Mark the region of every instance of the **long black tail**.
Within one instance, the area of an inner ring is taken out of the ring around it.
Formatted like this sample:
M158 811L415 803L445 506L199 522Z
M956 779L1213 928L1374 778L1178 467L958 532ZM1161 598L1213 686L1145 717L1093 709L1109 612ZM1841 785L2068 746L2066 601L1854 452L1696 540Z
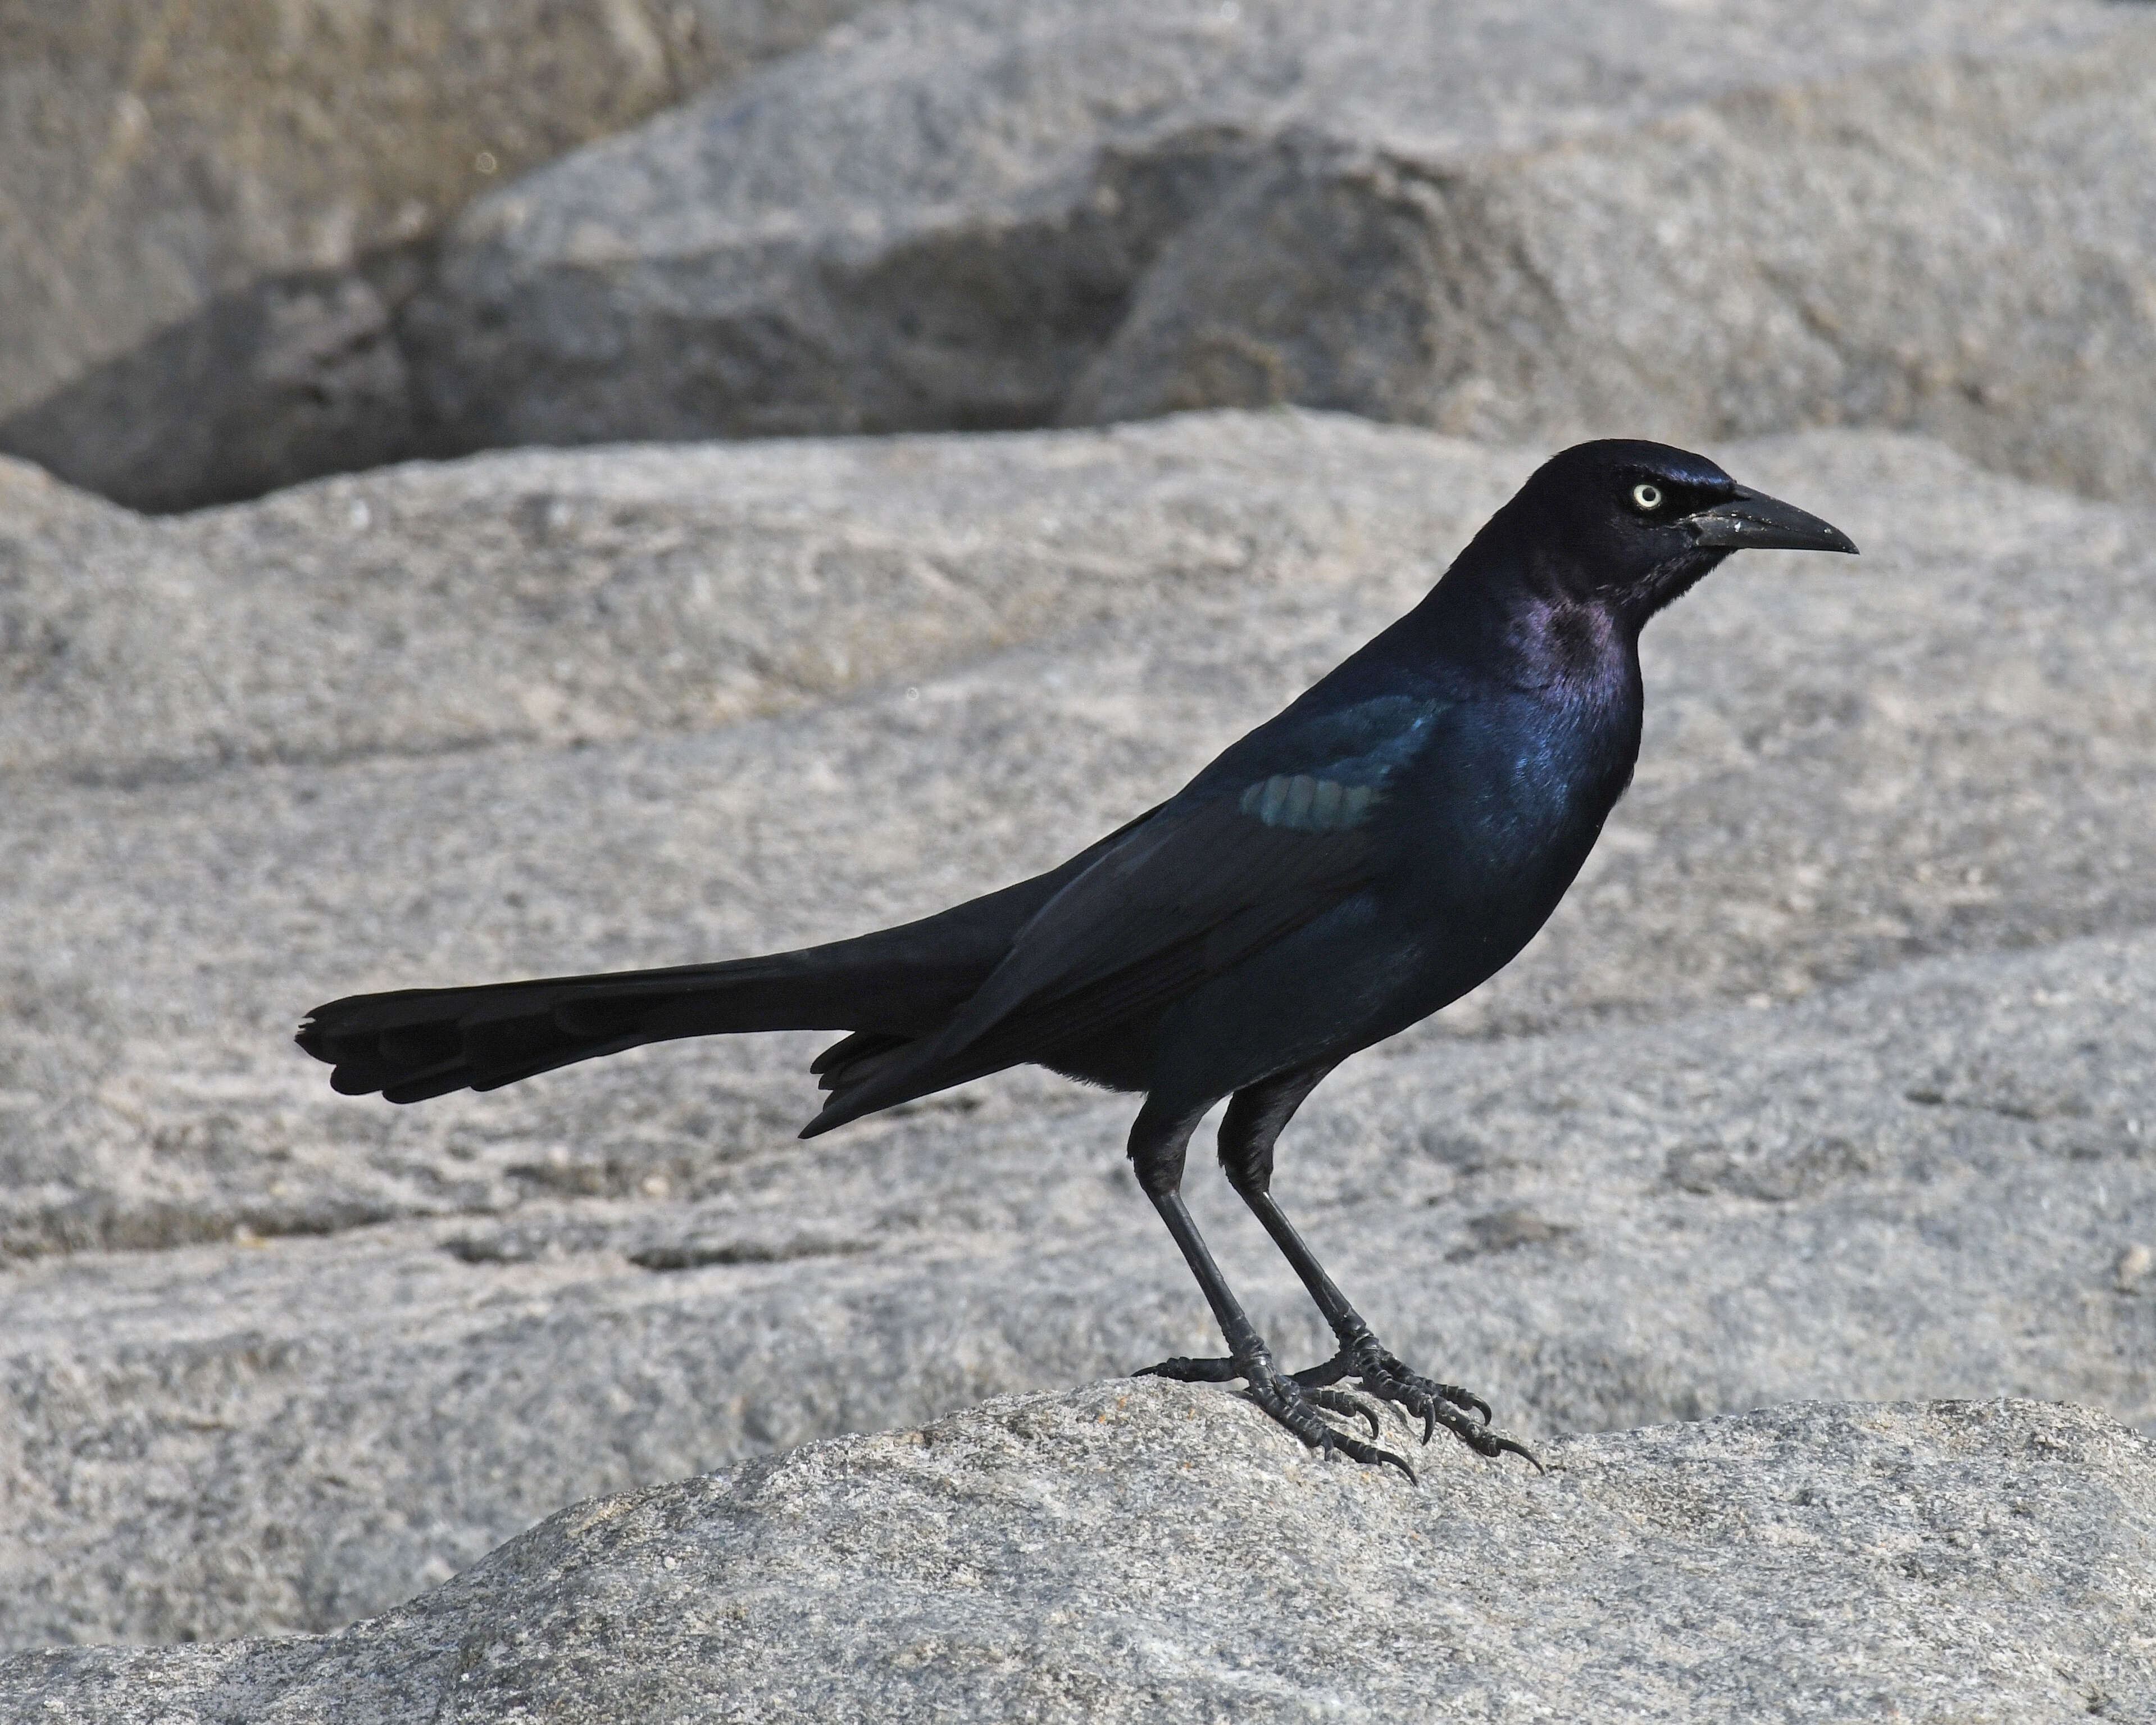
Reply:
M763 957L655 970L352 996L313 1009L295 1036L305 1051L333 1065L332 1088L348 1096L380 1092L391 1102L412 1103L465 1088L489 1091L570 1064L657 1041L707 1034L795 1029L844 1029L855 1033L825 1052L813 1067L827 1091L855 1083L906 1044L932 1033L977 990L1033 914L1127 827L1049 872L913 923L824 946Z
M313 1009L295 1037L305 1052L333 1065L332 1088L347 1096L380 1092L391 1102L412 1103L464 1088L490 1091L555 1068L656 1041L716 1034L794 1029L846 1029L855 1033L815 1063L828 1088L848 1080L850 1068L933 1031L981 984L1044 895L1044 876L915 923L840 942L778 955L654 970L352 996Z
M890 956L850 952L852 942L787 954L676 968L348 997L314 1009L295 1038L305 1051L334 1065L332 1088L348 1096L380 1092L391 1102L413 1103L459 1089L492 1090L568 1064L667 1040L722 1033L788 1029L867 1029L881 1047L911 1039L935 1024L976 988L985 970L943 962L931 967L891 963Z

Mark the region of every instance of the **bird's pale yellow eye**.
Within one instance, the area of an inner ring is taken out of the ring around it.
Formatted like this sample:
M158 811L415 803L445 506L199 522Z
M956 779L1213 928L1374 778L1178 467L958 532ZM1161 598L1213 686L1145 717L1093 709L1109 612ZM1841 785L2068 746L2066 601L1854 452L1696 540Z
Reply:
M1642 512L1651 512L1659 508L1663 501L1663 494L1660 488L1653 484L1643 482L1635 485L1630 494L1631 501L1635 507Z

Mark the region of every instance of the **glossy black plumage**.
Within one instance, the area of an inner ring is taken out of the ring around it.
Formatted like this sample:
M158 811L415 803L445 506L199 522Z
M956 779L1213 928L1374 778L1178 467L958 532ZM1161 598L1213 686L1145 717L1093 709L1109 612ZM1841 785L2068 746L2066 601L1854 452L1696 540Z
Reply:
M645 1042L742 1030L815 1028L849 1031L814 1066L829 1096L808 1134L1023 1061L1147 1096L1130 1145L1140 1179L1183 1250L1229 1340L1227 1360L1168 1363L1177 1376L1245 1378L1258 1402L1311 1443L1406 1465L1321 1417L1360 1408L1331 1386L1347 1377L1491 1454L1517 1447L1469 1417L1479 1401L1409 1371L1379 1347L1270 1199L1272 1142L1298 1104L1337 1061L1443 1007L1510 961L1559 902L1631 775L1641 732L1638 633L1653 614L1744 546L1856 549L1824 521L1743 489L1706 459L1650 443L1584 444L1552 459L1488 523L1424 602L1158 806L1050 873L907 926L795 953L653 972L354 997L315 1009L298 1034L303 1048L336 1065L335 1087L408 1102L465 1087L483 1090ZM1233 1096L1220 1139L1223 1166L1307 1284L1342 1343L1335 1360L1294 1377L1278 1371L1199 1240L1178 1193L1187 1139L1211 1104Z

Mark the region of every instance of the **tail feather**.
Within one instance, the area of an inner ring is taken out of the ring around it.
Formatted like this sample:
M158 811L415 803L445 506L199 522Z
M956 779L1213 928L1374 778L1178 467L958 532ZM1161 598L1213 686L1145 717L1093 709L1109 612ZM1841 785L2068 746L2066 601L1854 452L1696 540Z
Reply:
M914 1046L914 1039L881 1032L865 1031L852 1034L824 1050L810 1065L810 1073L818 1078L819 1090L832 1091L860 1083L867 1071L880 1069L896 1051Z
M350 997L314 1009L295 1039L305 1051L332 1065L331 1088L346 1096L380 1093L393 1102L418 1101L460 1089L491 1090L563 1065L657 1041L722 1032L803 1028L850 1029L865 1012L908 1019L964 996L943 976L904 978L911 987L862 988L859 955L833 954L815 963L814 951L682 972L640 973ZM855 988L834 986L851 974Z
M487 1091L562 1066L647 1044L712 1034L800 1029L849 1030L812 1067L829 1090L857 1092L864 1081L885 1071L899 1051L935 1033L992 973L1026 921L1130 827L1125 827L1052 870L921 921L839 942L764 957L670 968L347 997L314 1009L299 1027L296 1040L305 1051L333 1065L331 1088L346 1096L379 1093L393 1102L417 1102L464 1088Z
M931 1033L977 988L1006 952L1017 930L1058 887L1084 856L1060 869L914 923L821 947L707 965L348 997L314 1009L295 1037L305 1051L333 1065L332 1088L345 1095L382 1094L393 1103L423 1101L459 1089L490 1090L570 1064L654 1042L716 1034L805 1028L853 1031L818 1063L819 1072L844 1072L861 1058Z

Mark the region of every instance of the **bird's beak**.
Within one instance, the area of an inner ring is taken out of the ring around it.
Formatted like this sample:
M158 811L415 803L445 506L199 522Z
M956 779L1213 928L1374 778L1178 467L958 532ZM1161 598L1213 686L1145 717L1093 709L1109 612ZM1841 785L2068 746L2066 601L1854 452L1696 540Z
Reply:
M1789 504L1740 486L1732 498L1684 518L1681 524L1691 531L1697 544L1702 547L1732 550L1784 548L1857 553L1857 547L1847 536L1827 522Z

